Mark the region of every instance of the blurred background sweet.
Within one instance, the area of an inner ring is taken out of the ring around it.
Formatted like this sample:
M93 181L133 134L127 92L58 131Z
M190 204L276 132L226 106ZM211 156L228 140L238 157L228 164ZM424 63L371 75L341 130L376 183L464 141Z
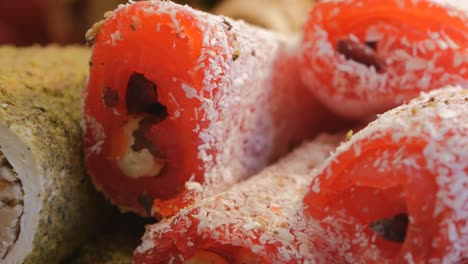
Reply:
M9 43L13 43L19 45L27 45L31 43L38 43L43 44L47 42L49 38L47 30L46 13L43 4L41 4L41 0L25 0L21 1L13 0L2 0L0 3L0 44Z
M313 0L225 0L218 3L211 12L224 15L237 19L242 19L249 23L284 33L300 31L310 9L315 1Z
M63 44L78 43L85 44L84 35L87 29L103 18L103 14L107 11L113 10L120 4L126 3L126 0L6 0L0 0L0 44L13 44L19 46L54 43ZM189 5L195 8L244 20L250 23L282 32L299 31L314 0L185 0L174 1L176 2Z

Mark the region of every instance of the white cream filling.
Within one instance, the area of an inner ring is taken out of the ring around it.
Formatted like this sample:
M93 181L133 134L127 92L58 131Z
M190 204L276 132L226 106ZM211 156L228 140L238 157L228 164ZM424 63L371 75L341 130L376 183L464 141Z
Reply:
M118 161L118 166L123 173L127 176L131 178L150 177L159 175L164 166L164 163L158 162L152 154L145 148L137 152L132 150L132 146L135 142L135 139L133 135L133 132L138 129L139 125L140 118L136 119L132 119L124 126L125 135L129 138L128 143L126 147L126 151Z

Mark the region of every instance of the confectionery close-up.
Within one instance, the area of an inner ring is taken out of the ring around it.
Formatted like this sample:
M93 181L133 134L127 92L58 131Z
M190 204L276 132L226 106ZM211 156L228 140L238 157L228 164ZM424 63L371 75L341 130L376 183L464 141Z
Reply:
M468 0L71 0L0 0L0 264L401 264L468 264Z

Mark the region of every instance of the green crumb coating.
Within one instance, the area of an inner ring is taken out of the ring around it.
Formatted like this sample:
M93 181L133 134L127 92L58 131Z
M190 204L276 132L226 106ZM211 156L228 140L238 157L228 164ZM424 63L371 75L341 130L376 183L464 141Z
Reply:
M80 123L81 109L81 94L86 82L90 50L82 47L40 47L18 48L6 46L0 48L0 121L22 140L27 145L43 173L36 177L42 177L41 184L44 191L37 198L43 204L39 214L39 225L34 235L32 252L27 252L23 263L58 263L60 259L70 254L87 239L96 220L96 194L89 179L85 174L82 155Z
M107 228L99 234L99 236L83 246L74 256L62 263L63 264L87 264L91 263L96 264L131 264L132 260L133 252L139 244L144 231L145 220L142 219L135 215L129 214L123 215L116 211L115 216L112 220L108 221L113 224L112 226Z

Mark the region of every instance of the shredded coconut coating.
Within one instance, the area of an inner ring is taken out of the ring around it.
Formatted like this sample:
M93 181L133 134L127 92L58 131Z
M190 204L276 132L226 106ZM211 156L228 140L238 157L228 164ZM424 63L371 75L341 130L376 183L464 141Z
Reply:
M429 91L447 85L466 84L468 79L468 5L468 1L404 0L330 0L319 2L311 12L304 31L301 60L302 60L301 77L314 93L333 110L341 115L353 118L361 118L383 112L417 96L422 91ZM373 66L369 66L347 58L336 49L336 40L347 39L361 44L372 43L376 46L374 56L384 63L384 68L381 72Z
M350 213L346 207L341 211L332 211L336 204L330 204L321 209L327 216L323 220L332 243L337 245L342 256L352 263L376 262L391 263L456 263L467 257L468 247L468 91L459 86L449 87L422 94L416 99L381 115L373 122L357 133L348 141L339 146L336 151L318 170L304 201L307 203L313 195L321 196L324 192L333 191L333 183L348 176L353 183L351 188L368 185L359 182L362 178L369 177L380 180L382 187L371 187L375 190L392 187L391 181L397 182L400 177L405 177L404 190L401 194L408 209L409 220L408 233L406 239L395 256L388 256L378 246L374 236L363 231L369 227L355 219L356 211ZM356 175L350 162L342 163L345 155L353 155L351 159L353 164L365 160L372 171L378 171L377 175L368 176ZM425 197L418 197L411 201L404 198L428 186L433 189L434 193L425 193ZM411 233L419 227L413 223L429 218L424 226L425 230ZM385 146L375 150L368 150L371 145L386 139ZM369 201L356 201L364 211ZM346 226L354 226L353 231L344 231ZM350 249L355 246L359 248L359 254ZM412 210L418 210L422 209L413 215ZM420 150L413 147L421 146Z
M134 2L141 5L138 12L136 31L148 21L147 17L170 17L172 23L162 22L153 26L155 35L162 28L171 27L175 38L188 38L184 30L188 27L194 27L203 34L199 57L193 67L187 71L195 75L202 72L203 80L192 85L174 76L163 76L162 78L174 80L173 91L160 89L159 94L168 93L169 122L177 122L188 116L188 112L195 106L193 119L200 122L186 123L196 135L196 142L188 142L176 151L185 152L185 146L196 144L196 156L183 157L187 160L197 160L200 172L195 172L192 178L187 172L171 175L173 168L184 166L176 157L169 161L160 178L169 176L188 179L185 188L190 195L185 200L192 200L200 196L213 194L255 173L290 150L290 146L295 146L305 138L312 138L317 131L326 129L332 122L326 122L334 118L315 99L300 82L296 68L296 60L291 50L296 48L296 38L288 37L221 16L212 15L167 1ZM110 15L96 37L91 32L99 32L99 29L91 30L87 37L111 49L132 38L123 30L103 33L102 28L114 21L129 14L130 3L121 7ZM109 133L107 127L101 132L99 121L93 118L85 104L85 120L93 121L85 125L90 132L86 134L87 141L93 146L86 150L87 159L91 160L100 155L105 150ZM109 196L113 202L124 208L132 210L128 197L123 198L119 195ZM128 59L129 63L118 60L114 65L116 69L131 69L132 60ZM137 46L127 57L141 57ZM116 120L126 113L117 107L114 116ZM143 75L151 71L146 64L140 63L143 70ZM99 189L106 191L104 184L113 185L96 181ZM191 19L192 25L186 25L187 18ZM174 146L182 146L182 142L174 142ZM130 28L122 23L121 28ZM98 177L91 170L91 175ZM100 52L95 47L95 53Z
M311 171L329 155L343 137L322 135L314 141L304 144L293 152L275 164L265 169L255 176L239 184L224 192L196 202L192 207L182 210L175 216L148 227L143 239L142 245L136 249L134 263L165 263L180 263L187 259L198 249L207 249L214 244L245 248L249 249L266 263L338 263L334 250L325 243L324 234L315 220L305 218L301 200L310 181Z

